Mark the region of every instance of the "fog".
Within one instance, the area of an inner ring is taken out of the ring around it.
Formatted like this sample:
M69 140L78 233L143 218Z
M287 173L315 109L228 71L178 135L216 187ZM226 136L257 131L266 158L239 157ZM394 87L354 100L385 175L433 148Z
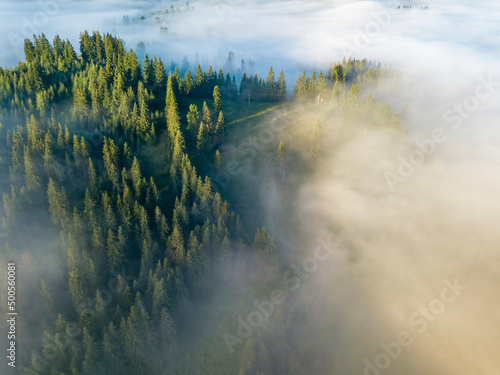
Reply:
M345 122L331 121L325 108L309 112L311 133L317 118L323 120L323 155L313 174L302 180L288 163L293 187L288 190L266 169L253 174L260 206L268 208L259 215L289 262L300 263L317 244L317 238L332 237L337 244L332 256L320 264L294 296L310 310L311 318L300 330L300 348L314 348L318 361L314 368L330 374L499 374L500 325L498 292L494 286L500 285L499 259L500 223L500 132L498 128L500 91L500 25L500 3L493 1L437 1L430 3L411 1L401 4L391 1L227 1L215 2L189 1L194 10L184 11L185 3L99 2L95 1L61 2L43 25L37 26L35 32L69 39L76 45L79 33L84 29L118 33L132 49L142 40L148 54L161 56L168 69L172 59L180 64L186 55L193 70L195 62L223 66L229 51L236 53L235 74L242 59L255 61L254 70L264 76L270 65L285 72L290 93L300 70L327 69L330 64L345 57L365 58L393 66L397 78L372 88L378 100L383 98L398 112L408 102L409 120L406 139L352 119ZM2 35L27 36L20 21L31 20L41 5L28 1L3 5L0 21ZM168 34L162 34L152 20L124 25L122 16L137 17L152 10L169 8L172 3L183 11L168 18ZM9 66L22 57L22 51L4 38L1 42L0 66ZM288 127L278 136L300 151L301 141L293 138L293 127ZM383 347L399 340L400 352L391 356ZM407 3L412 9L396 9Z
M377 355L384 352L379 344L396 341L400 332L408 331L413 341L396 359L391 359L390 366L384 373L401 374L439 373L443 374L494 373L499 364L494 348L498 345L499 322L494 287L500 280L497 268L499 235L496 226L500 212L500 201L497 194L500 179L495 171L499 161L497 152L479 151L475 139L448 138L424 164L391 191L384 176L390 165L386 160L398 160L399 156L407 157L416 147L402 145L384 134L370 133L364 138L357 137L333 149L318 170L314 179L303 188L300 201L304 202L299 210L305 233L327 233L334 225L342 243L338 246L339 255L332 263L321 264L303 297L312 304L325 298L325 304L321 303L324 319L318 320L316 333L328 337L333 346L326 350L334 359L332 368L342 373L363 373L365 357L373 363ZM446 280L467 286L453 302L440 305L441 293L446 286ZM431 310L428 325L416 326L414 312L421 313L421 306Z

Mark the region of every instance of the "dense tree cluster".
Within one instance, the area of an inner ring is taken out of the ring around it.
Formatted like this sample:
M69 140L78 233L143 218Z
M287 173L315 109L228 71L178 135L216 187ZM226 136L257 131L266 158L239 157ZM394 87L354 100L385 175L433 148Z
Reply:
M294 99L299 102L318 104L325 101L331 103L339 110L344 110L357 116L366 116L377 125L391 128L398 131L404 130L399 114L394 112L389 104L382 100L378 104L372 92L363 96L361 90L366 92L370 84L381 78L390 71L390 67L377 65L365 60L344 59L342 63L332 64L328 76L321 71L317 75L315 69L309 77L305 71L298 77L294 90ZM319 146L315 146L315 150L312 152L316 159L319 154Z
M300 102L334 99L344 90L346 84L352 84L356 82L360 85L366 85L374 80L381 78L388 67L382 67L378 64L364 60L349 59L345 59L341 62L332 65L327 73L320 71L318 75L315 69L310 76L307 76L305 70L297 79L294 92L295 99Z
M199 174L188 156L198 151L186 139L196 138L198 149L212 150L227 140L227 134L222 101L235 96L234 78L203 72L192 82L188 71L182 80L177 72L166 75L161 59L146 59L141 67L133 51L126 52L119 38L84 32L80 38L80 55L76 55L72 46L56 37L51 45L43 35L25 43L26 61L11 70L0 70L0 114L5 126L0 127L0 173L9 179L2 184L3 204L1 213L6 257L24 254L26 229L35 238L49 232L61 232L57 244L46 253L25 253L23 260L34 267L30 288L36 291L25 319L38 322L30 335L40 337L39 350L24 360L26 373L55 374L132 374L173 373L179 364L179 329L193 313L193 302L209 290L216 264L230 261L232 252L246 246L273 257L274 245L270 237L259 230L255 245L246 240L239 217L231 211L227 202L214 190L210 179ZM163 149L168 179L160 185L141 168L142 149L153 143ZM63 287L58 281L40 278L36 263L45 257L64 259ZM190 105L184 121L179 108L186 96L206 96L206 90L211 90L212 108L205 101L200 114L195 104ZM158 135L164 128L167 134L164 140ZM56 357L47 354L55 348ZM38 316L38 311L44 311L43 319ZM24 126L16 125L22 118Z
M256 101L287 101L287 94L285 77L283 71L281 71L277 81L272 67L271 67L268 74L267 79L259 78L257 74L253 75L247 76L246 72L244 72L241 80L239 92L241 100Z
M266 78L245 74L243 61L240 86L229 72L235 56L230 53L225 69L203 71L199 64L193 76L186 61L183 65L183 78L175 65L167 72L161 58L145 56L141 64L133 50L126 51L122 41L113 35L81 32L78 54L70 43L56 36L51 44L43 34L24 42L25 60L13 69L0 69L0 176L5 176L0 183L3 202L1 209L1 262L16 259L25 271L23 292L31 307L23 312L23 320L30 323L31 354L27 349L20 354L21 374L249 374L306 373L298 359L289 356L285 348L298 342L289 328L304 321L301 308L291 308L287 314L278 309L260 331L247 340L235 341L235 354L229 352L221 331L235 331L239 316L227 322L215 319L217 335L200 338L193 346L191 326L201 318L197 308L210 299L220 270L231 269L234 255L252 260L278 280L276 245L264 226L249 234L238 217L205 175L224 166L224 144L229 141L226 119L228 104L247 106L240 101L286 102L287 86L284 73L270 69ZM300 102L328 101L334 109L373 116L377 122L399 128L399 118L385 101L377 103L371 94L364 97L359 93L374 79L381 77L385 69L370 62L350 59L331 66L329 73L302 74L296 82L294 99ZM287 149L281 140L275 155L281 181L293 170L293 147ZM312 156L316 163L321 154L322 123L318 122L313 133ZM58 271L51 275L45 265L56 262ZM306 352L301 360L306 365L313 361ZM38 250L35 244L47 244Z

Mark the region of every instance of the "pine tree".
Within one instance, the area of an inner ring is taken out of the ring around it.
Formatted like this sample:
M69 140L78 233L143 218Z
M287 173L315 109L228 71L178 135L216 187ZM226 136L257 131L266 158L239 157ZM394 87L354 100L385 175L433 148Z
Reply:
M220 91L219 86L215 86L213 92L213 97L214 101L213 106L213 113L214 117L218 117L223 108L222 104L221 95Z
M221 156L219 150L216 150L215 157L214 161L217 168L220 169L222 166L222 161Z
M295 90L295 97L299 102L303 102L307 100L308 96L308 92L307 79L304 71L298 78L295 87L294 92Z
M200 65L198 64L195 75L195 83L194 81L195 88L195 92L196 96L202 96L205 84L205 82L203 72Z
M135 192L136 197L138 198L141 196L142 192L142 176L140 166L137 157L134 157L131 168L130 169L130 175Z
M132 366L128 369L130 373L144 374L151 373L150 369L151 365L148 361L153 350L152 334L149 321L149 316L143 304L139 293L137 293L134 304L130 309L130 313L127 319L123 318L120 327L120 333L124 341L124 348L131 365Z
M146 53L143 63L143 67L142 71L144 82L146 86L148 88L152 86L154 82L154 71L150 61L147 54Z
M115 188L119 189L118 177L119 179L119 173L117 168L118 160L118 149L113 140L106 137L104 137L103 154L104 167L106 171L107 176L112 183Z
M190 70L188 69L185 74L184 77L184 81L182 86L183 88L183 94L187 96L191 96L194 88L194 83L192 75Z
M29 150L28 146L24 146L24 159L25 181L28 191L33 191L37 189L40 185L40 177L36 174L35 170L35 166Z
M51 215L52 222L55 224L60 222L64 230L66 224L68 220L68 211L69 209L66 194L63 188L59 191L54 181L49 177L48 189L47 191L49 207L49 211Z
M127 73L128 81L128 86L136 87L139 81L142 79L140 65L136 55L134 51L130 49L125 58L125 68Z
M255 249L269 259L275 259L275 250L276 250L274 242L270 235L267 232L265 227L261 228L263 229L258 228L255 235L253 245Z
M119 348L119 336L114 326L113 322L110 322L103 336L102 344L103 354L103 358L107 365L107 373L111 373L122 374L123 361L120 361L121 354Z
M83 329L83 338L82 342L84 351L84 359L82 365L83 374L84 373L88 374L96 372L96 362L97 358L96 347L96 343L90 335L86 326Z
M187 115L187 130L191 131L194 135L198 134L199 128L198 130L199 118L199 112L197 107L195 104L191 104L189 108L189 111Z
M202 152L207 151L209 142L209 131L207 127L205 126L203 120L200 124L200 126L197 138L197 147L198 151Z
M96 204L93 199L88 189L87 189L85 194L84 203L84 209L83 213L87 223L88 228L93 230L93 229L97 227L97 219L95 209Z
M93 54L90 37L86 29L84 33L80 33L80 48L81 56L84 61L88 61L92 59L93 58Z
M266 89L266 99L269 101L276 101L278 98L277 86L276 83L274 70L271 66L267 76L266 85L265 83Z
M321 99L323 100L325 97L328 90L328 87L327 78L323 73L321 70L318 77L317 87L316 85L317 92Z
M166 308L162 308L160 316L160 332L161 338L163 343L167 343L171 348L174 343L176 333L174 323L172 319L168 313Z
M168 297L166 292L165 283L162 277L160 280L155 283L153 291L152 300L152 313L153 317L159 320L161 317L161 313L163 309L167 306L168 302Z
M277 155L278 166L279 170L282 175L283 179L285 177L286 165L286 153L285 142L281 141L278 148Z
M96 171L93 165L91 158L89 158L88 161L88 171L89 179L91 190L94 193L96 193L97 189L97 178Z
M211 114L207 104L206 101L204 101L202 109L202 120L209 133L211 133L212 129L212 123Z
M214 145L218 145L226 141L227 139L227 131L225 121L225 119L222 110L219 114L214 133Z
M107 258L111 273L112 272L117 272L122 262L124 257L123 250L123 246L124 244L120 241L124 241L123 232L120 226L119 231L119 239L115 238L113 231L109 228L106 244Z
M93 232L91 237L90 242L93 248L99 252L103 252L104 248L104 243L102 231L100 226L96 225L93 229Z
M344 98L343 90L344 84L339 81L335 81L330 97L330 100L335 103L342 102Z
M346 104L349 110L349 111L354 112L358 110L359 106L359 87L357 82L353 84L349 93Z
M158 232L162 241L166 241L167 239L168 231L169 229L167 221L165 217L158 206L156 206L155 211L155 222L157 226Z
M48 131L45 136L44 143L44 154L43 158L44 164L44 169L46 173L50 176L54 176L57 171L56 170L56 166L55 157L53 153L53 143L52 138L49 131Z
M34 59L28 66L28 73L27 77L28 87L28 93L36 93L41 91L44 87L43 80L44 76L42 68L38 60Z
M173 85L173 80L172 76L169 76L167 88L166 107L167 122L167 126L171 142L173 142L177 133L180 129L180 121L178 108L177 101L174 90Z
M152 65L153 65L154 76L155 78L155 83L153 91L155 94L156 97L158 94L162 95L165 89L166 85L166 74L164 66L162 62L161 58L157 60L155 55L154 58Z
M174 75L173 73L174 87L174 91L176 95L177 98L180 98L181 93L182 95L183 89L182 84L183 82L181 78L179 70L177 66L175 66Z
M45 308L47 313L52 315L54 311L54 307L53 300L51 293L49 291L47 284L43 278L41 281L41 289L40 294Z
M34 59L36 57L35 50L33 43L28 39L26 38L24 41L24 51L26 63L31 63Z
M81 279L81 275L76 271L69 271L69 290L72 296L74 306L78 311L84 300L83 284Z

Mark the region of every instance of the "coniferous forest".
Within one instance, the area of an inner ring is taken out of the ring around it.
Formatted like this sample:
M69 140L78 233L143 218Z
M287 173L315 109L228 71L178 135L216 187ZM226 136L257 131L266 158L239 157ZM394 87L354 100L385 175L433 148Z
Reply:
M154 56L139 60L133 50L126 51L118 36L81 32L79 47L57 36L50 42L43 34L24 41L25 60L12 69L0 69L0 137L2 185L2 262L17 259L20 273L18 310L24 315L18 328L26 334L18 360L20 374L243 374L300 373L310 366L306 352L304 358L288 356L284 347L296 344L289 330L297 315L306 314L300 307L274 313L260 334L245 341L236 336L219 334L239 321L220 311L218 316L202 316L217 288L225 287L224 272L238 266L234 259L249 259L260 267L253 272L275 280L287 262L279 258L274 241L263 225L249 229L224 197L224 189L214 185L209 175L216 175L225 162L223 149L232 141L224 110L252 102L286 105L289 101L300 103L327 102L343 113L362 113L395 130L402 129L399 118L386 103L376 103L373 96L360 97L360 88L382 77L386 71L379 64L351 59L332 65L330 71L299 75L291 96L282 70L277 76L272 67L266 79L244 73L240 82L220 68L203 71L199 64L195 72L167 71L161 59ZM319 120L315 129L310 169L321 154ZM285 143L279 143L276 166L277 174L285 176ZM202 319L204 327L192 322Z
M499 374L498 270L500 162L498 40L499 5L486 1L471 5L459 0L424 5L374 1L161 0L157 1L29 0L5 3L0 14L0 156L0 319L0 375L438 375Z

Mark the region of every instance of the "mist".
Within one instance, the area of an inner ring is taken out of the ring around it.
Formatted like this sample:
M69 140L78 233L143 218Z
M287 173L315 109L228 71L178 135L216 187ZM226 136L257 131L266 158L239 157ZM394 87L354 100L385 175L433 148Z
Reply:
M79 33L85 29L117 33L131 49L144 42L146 54L162 57L168 71L171 59L180 65L185 55L193 72L195 64L223 66L231 50L236 56L232 73L239 74L241 58L246 61L248 73L266 74L270 66L285 71L290 94L301 70L326 69L334 62L350 57L390 64L395 74L360 93L372 92L399 113L408 103L408 123L404 137L355 118L334 119L330 104L307 107L292 104L288 107L307 119L307 129L286 123L264 147L270 163L261 167L244 160L235 146L226 147L224 157L240 160L243 172L228 183L254 188L250 203L231 202L250 226L263 222L274 240L285 271L291 264L301 264L322 239L331 238L336 245L331 253L288 298L284 308L304 305L311 314L303 326L288 326L295 333L296 350L314 352L311 367L318 374L497 374L500 370L498 354L500 327L498 293L495 286L500 284L499 260L500 223L500 131L498 127L500 91L500 36L499 29L500 3L493 1L449 1L396 3L392 1L255 1L189 2L190 8L176 1L163 3L72 1L60 2L34 30L23 25L42 9L39 3L28 1L3 5L0 30L9 37L0 42L0 66L12 66L23 59L20 40L42 32L50 38L57 34L77 45ZM234 311L261 294L259 289L270 280L259 280L247 267L264 268L260 261L247 261L222 277L234 284L235 296L215 295L208 311ZM318 119L322 121L322 155L312 173L304 174L296 167L309 148L308 137ZM123 15L138 19L151 11L170 8L171 3L182 10L166 19L167 35L152 21L123 24ZM285 182L275 174L273 160L280 140L284 140L291 151ZM254 129L255 134L274 120L269 118Z
M383 360L378 360L386 373L441 373L445 374L494 373L499 364L493 348L497 346L499 324L494 286L498 281L498 232L495 224L500 213L500 203L496 191L500 181L495 171L499 161L497 152L483 145L481 154L475 140L449 136L443 144L436 144L436 152L392 191L384 176L393 160L409 155L418 148L413 144L403 145L386 134L367 133L366 137L357 137L335 147L318 169L312 181L303 187L299 201L303 202L298 211L303 223L303 235L327 233L333 226L342 243L338 250L347 254L327 266L322 265L303 297L314 306L314 301L321 301L322 319L312 324L333 346L326 351L333 357L333 373L363 373L366 359L375 364L377 354L385 353L381 345L396 341L400 332L410 332L412 343L402 349L401 355L391 359L387 370ZM451 303L436 302L444 288L455 281L465 287ZM330 141L339 136L339 130L332 131ZM416 316L426 319L419 324ZM428 316L422 307L432 312Z
M281 138L291 148L304 154L308 151L300 137L311 133L317 119L323 121L324 154L313 175L305 178L291 166L286 184L276 177L272 167L263 171L250 165L242 175L247 175L244 185L253 181L260 199L260 219L264 221L290 263L300 265L317 245L317 239L333 236L338 245L336 254L320 264L301 285L294 305L306 306L311 315L305 326L293 326L302 352L315 351L318 363L311 363L314 373L369 374L438 374L497 373L500 366L496 353L500 324L495 287L500 281L497 224L500 217L500 177L497 171L500 160L499 131L497 127L500 78L498 67L498 35L493 19L498 13L497 3L483 2L471 7L464 2L429 4L430 9L421 11L419 3L397 13L374 2L357 2L327 9L316 3L295 7L303 22L294 25L297 34L288 45L288 58L298 66L312 67L342 56L334 41L353 41L365 22L373 21L373 12L391 12L391 22L362 48L352 50L352 56L388 63L398 71L395 77L372 89L377 98L385 98L398 112L408 102L410 116L405 139L352 118L342 123L329 120L328 108L296 109L311 119L308 131L292 125L274 137L266 153L271 161ZM279 30L290 32L284 17L278 18ZM339 17L343 23L331 27L331 17ZM335 33L336 28L350 34Z

